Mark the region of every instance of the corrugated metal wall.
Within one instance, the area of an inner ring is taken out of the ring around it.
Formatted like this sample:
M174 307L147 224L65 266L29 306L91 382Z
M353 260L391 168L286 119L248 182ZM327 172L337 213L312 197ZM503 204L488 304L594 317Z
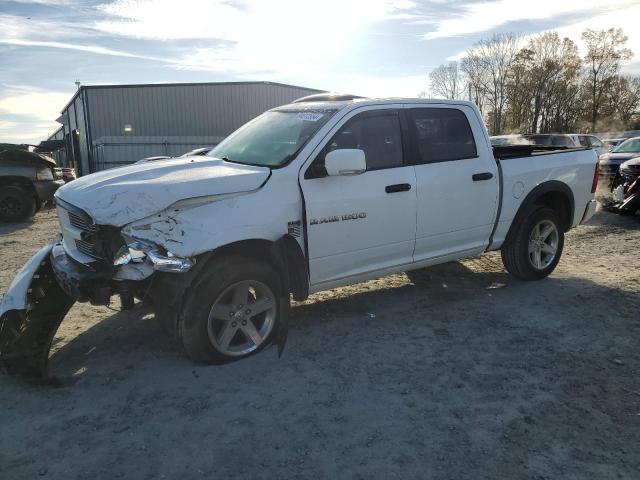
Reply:
M134 136L226 136L241 125L268 109L288 103L297 98L317 92L309 89L261 83L251 84L242 84L146 85L141 86L87 89L92 138L97 139L104 136L123 136L123 125L132 125Z
M153 137L143 137L105 136L95 143L93 157L97 171L122 166L147 157L158 156L179 156L189 151L200 147L213 146L220 142L223 137L199 137L195 136L173 137Z
M93 152L90 170L95 171L133 162L145 157L161 155L178 155L200 146L213 146L244 123L271 108L288 103L297 98L318 92L316 90L270 83L224 83L220 84L198 84L119 86L108 88L86 88ZM130 134L125 134L125 124L133 129Z
M297 98L319 92L318 90L267 82L231 82L231 83L88 86L82 87L62 113L65 120L63 131L67 147L67 159L75 158L77 169L81 175L123 164L133 162L145 157L160 155L179 155L198 146L213 146L244 123L271 108L288 103ZM132 133L124 133L125 124L132 127ZM77 138L74 146L74 130Z

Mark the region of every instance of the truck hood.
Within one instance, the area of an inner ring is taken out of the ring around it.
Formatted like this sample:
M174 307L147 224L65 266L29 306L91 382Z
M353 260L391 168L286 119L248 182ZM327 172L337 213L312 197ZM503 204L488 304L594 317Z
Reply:
M119 227L161 211L181 200L215 195L245 192L257 189L267 180L270 174L270 168L237 164L211 157L194 156L163 160L133 165L107 170L82 177L61 187L56 193L56 198L82 209L90 215L97 224L115 226Z

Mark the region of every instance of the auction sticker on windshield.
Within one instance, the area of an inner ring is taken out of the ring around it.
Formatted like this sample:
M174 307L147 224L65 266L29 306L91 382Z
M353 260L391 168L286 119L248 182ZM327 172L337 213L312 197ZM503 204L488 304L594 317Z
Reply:
M306 121L310 121L314 122L320 119L324 114L325 113L311 112L301 112L297 114L297 116L300 120Z

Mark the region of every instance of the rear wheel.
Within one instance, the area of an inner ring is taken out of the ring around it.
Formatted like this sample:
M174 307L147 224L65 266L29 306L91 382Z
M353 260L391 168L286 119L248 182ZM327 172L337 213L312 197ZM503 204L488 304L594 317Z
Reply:
M17 222L26 220L30 218L35 214L36 208L36 200L32 193L18 186L5 186L0 189L0 221L9 222Z
M540 207L530 212L520 223L512 239L502 247L501 252L503 263L510 274L517 278L525 280L537 280L548 276L555 268L562 254L564 242L564 233L560 225L558 214L552 208Z
M234 256L213 260L194 283L185 302L180 329L180 335L185 349L190 358L199 363L208 364L216 364L241 359L256 353L269 344L277 329L282 302L279 276L274 268L268 264L257 260Z

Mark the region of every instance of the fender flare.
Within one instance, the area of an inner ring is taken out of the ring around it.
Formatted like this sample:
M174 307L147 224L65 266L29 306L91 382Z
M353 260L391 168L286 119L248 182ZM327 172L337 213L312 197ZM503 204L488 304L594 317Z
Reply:
M569 203L569 210L568 214L567 231L573 224L573 220L575 208L575 202L572 190L566 183L556 180L552 180L539 184L533 188L525 198L521 204L512 222L504 242L505 243L509 242L520 224L528 214L532 206L543 196L549 193L560 193L568 199Z
M303 301L307 299L309 295L309 273L306 258L297 240L291 234L285 234L280 239L275 242L274 246L276 250L276 257L280 266L281 271L284 277L283 280L285 290L291 293L296 301Z

